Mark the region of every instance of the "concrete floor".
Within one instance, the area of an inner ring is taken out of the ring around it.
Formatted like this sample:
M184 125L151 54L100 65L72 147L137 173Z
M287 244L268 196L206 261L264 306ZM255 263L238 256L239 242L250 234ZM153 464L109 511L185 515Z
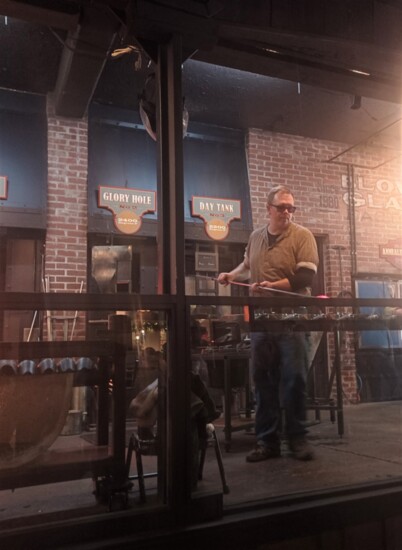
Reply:
M346 487L351 485L393 480L402 480L402 402L392 401L345 406L345 433L341 438L338 434L337 424L332 423L324 412L322 422L309 428L309 439L315 450L316 458L310 462L299 462L288 455L285 441L281 458L252 464L246 463L245 456L255 443L253 432L241 431L233 433L230 453L224 450L222 429L217 421L216 430L220 440L227 482L231 491L224 498L224 506L229 509L235 506L264 499ZM34 521L40 519L45 513L83 516L87 513L104 513L105 507L95 503L92 480L88 477L79 480L22 488L14 491L6 490L0 491L0 527L13 526L23 523L28 517ZM217 462L213 449L208 449L203 479L199 483L198 492L220 490L221 486ZM144 471L155 471L157 467L156 457L144 457ZM138 506L138 486L136 481L129 498L130 506ZM148 478L145 483L149 497L156 492L156 478ZM79 442L83 450L91 443L80 437ZM64 438L57 444L67 445L68 438ZM136 474L133 460L132 473Z
M262 499L347 486L351 484L369 483L383 480L402 479L402 402L384 402L345 406L345 433L341 438L338 434L337 426L324 417L321 423L310 427L308 438L315 450L315 460L308 462L297 461L287 454L286 441L282 446L282 458L251 464L245 462L245 456L254 444L254 436L245 432L238 432L233 435L231 451L224 454L225 470L230 493L224 497L225 506L230 506Z

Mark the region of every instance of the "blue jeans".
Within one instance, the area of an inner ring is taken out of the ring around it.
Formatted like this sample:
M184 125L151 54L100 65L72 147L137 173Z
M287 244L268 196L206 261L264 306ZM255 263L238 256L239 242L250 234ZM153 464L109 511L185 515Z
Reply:
M255 426L257 441L269 447L278 448L280 444L281 424L281 406L285 412L285 431L289 438L303 436L306 432L303 422L305 418L306 379L307 370L306 337L305 332L274 333L260 332L251 333L252 370L255 387L256 407L256 419Z

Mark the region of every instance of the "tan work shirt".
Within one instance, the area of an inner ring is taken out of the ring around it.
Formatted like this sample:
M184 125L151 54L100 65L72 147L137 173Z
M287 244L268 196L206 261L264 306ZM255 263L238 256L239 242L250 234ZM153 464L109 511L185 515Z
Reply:
M274 244L270 246L268 240L268 232L267 225L252 232L247 245L244 258L244 264L246 268L250 270L251 279L251 283L266 281L274 282L283 278L287 278L292 275L300 268L304 267L313 270L316 274L319 261L317 247L315 239L312 233L307 228L291 222L285 232L278 236ZM297 291L303 294L309 292L308 288Z

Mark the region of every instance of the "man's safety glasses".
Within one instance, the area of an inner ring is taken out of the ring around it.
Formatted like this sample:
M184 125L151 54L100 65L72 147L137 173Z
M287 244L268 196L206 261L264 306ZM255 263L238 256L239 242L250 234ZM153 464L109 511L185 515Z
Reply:
M272 206L279 212L283 213L287 210L288 212L292 214L296 211L296 207L292 205L288 205L284 204L277 205L270 203L270 206Z

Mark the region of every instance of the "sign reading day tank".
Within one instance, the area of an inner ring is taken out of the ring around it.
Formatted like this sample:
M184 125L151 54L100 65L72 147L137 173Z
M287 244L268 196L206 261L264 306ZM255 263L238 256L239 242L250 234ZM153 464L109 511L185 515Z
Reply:
M99 186L98 203L98 207L108 209L113 212L114 223L117 229L121 232L127 234L134 234L140 230L142 223L142 216L147 213L151 213L155 212L156 206L156 193L153 191L113 187L109 187Z
M241 219L241 203L239 200L194 196L192 198L192 216L200 217L204 220L206 233L211 239L218 240L225 239L229 233L229 225L232 220L237 219Z
M2 199L4 200L8 198L8 181L6 176L0 176L0 200Z

